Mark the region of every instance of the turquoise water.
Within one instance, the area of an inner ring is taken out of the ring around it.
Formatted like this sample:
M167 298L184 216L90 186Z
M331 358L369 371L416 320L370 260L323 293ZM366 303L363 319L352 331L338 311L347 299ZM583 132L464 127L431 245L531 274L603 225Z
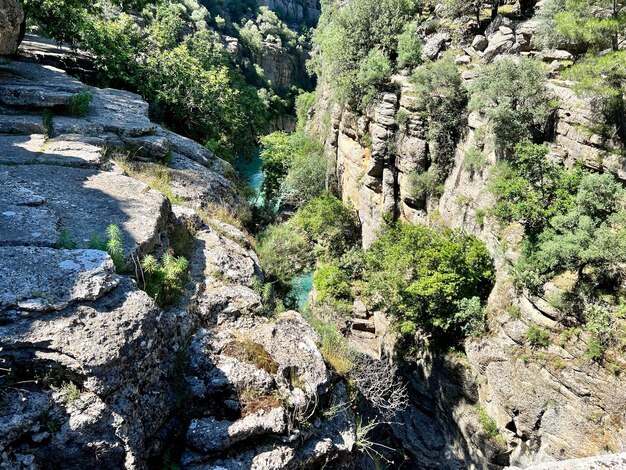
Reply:
M247 180L250 187L255 190L255 195L251 198L251 202L259 206L263 205L263 197L260 192L261 186L265 178L264 174L261 170L261 161L258 149L250 160L241 156L236 160L234 165L241 175Z
M291 289L289 295L291 297L296 301L297 307L299 311L302 311L307 307L309 294L313 288L312 273L308 273L299 276L294 279L291 284Z
M236 160L234 165L241 175L247 180L250 187L254 189L255 193L250 202L258 206L262 206L264 201L260 189L265 177L264 173L261 170L261 160L258 150L251 159L241 157ZM313 288L312 273L308 273L299 276L294 279L291 284L291 288L288 296L295 300L298 310L302 311L307 306L309 294Z

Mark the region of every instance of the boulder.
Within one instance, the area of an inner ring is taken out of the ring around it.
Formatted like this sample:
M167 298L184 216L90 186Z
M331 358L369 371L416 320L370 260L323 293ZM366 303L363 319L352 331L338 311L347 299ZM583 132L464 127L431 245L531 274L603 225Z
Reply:
M0 0L0 55L10 55L15 54L22 38L23 33L22 29L24 20L24 11L20 4L17 0Z
M487 47L489 43L489 42L485 36L481 35L477 35L474 39L472 43L472 47L476 50L480 52L484 52Z
M445 47L446 42L450 40L449 34L445 33L437 33L428 38L422 49L422 58L429 60L434 60L438 55Z

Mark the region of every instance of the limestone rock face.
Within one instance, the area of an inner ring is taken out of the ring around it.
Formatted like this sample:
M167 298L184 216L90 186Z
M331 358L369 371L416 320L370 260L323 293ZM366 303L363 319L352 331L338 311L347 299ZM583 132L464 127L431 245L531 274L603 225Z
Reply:
M24 21L24 12L18 0L0 0L0 55L10 55L15 54L21 40L22 33L21 28Z
M42 468L143 470L160 464L166 456L183 454L180 468L203 468L223 460L225 468L306 468L311 461L321 466L347 458L355 446L354 416L349 410L329 418L316 418L309 428L302 424L334 399L347 400L346 390L335 386L316 344L320 338L296 311L271 319L257 290L264 276L246 233L214 218L220 210L236 209L241 200L228 176L233 169L199 144L161 128L148 119L146 102L130 92L89 88L55 68L19 62L3 64L0 89L0 281L0 468L32 470ZM145 279L139 263L146 255L158 256L176 248L190 259L189 280L178 304L161 309L143 290ZM109 224L119 227L127 268L117 270L109 253L93 248L95 235L106 240ZM90 93L94 98L83 116L68 116L67 107L80 93ZM176 206L150 184L167 193ZM254 361L260 350L262 362Z
M469 114L453 155L453 162L440 196L416 200L411 191L411 175L427 171L432 162L427 123L409 79L400 75L390 78L396 96L381 92L369 108L361 113L336 105L325 144L333 169L330 179L347 205L358 215L366 248L376 238L384 214L392 214L398 219L412 223L444 225L473 234L484 241L494 258L498 281L488 302L489 335L466 343L467 360L461 363L449 357L433 366L434 358L416 357L404 376L409 380L412 397L420 397L398 420L404 425L391 429L400 443L422 464L438 468L455 468L458 463L447 459L452 456L483 469L504 466L551 468L547 462L622 451L626 445L626 431L622 422L626 407L623 377L588 359L585 353L590 338L588 334L566 341L559 340L564 327L558 320L560 314L547 299L516 291L508 269L519 259L523 228L515 223L503 228L488 215L495 201L488 188L490 169L497 161L486 116L477 111ZM579 162L591 170L609 172L625 180L625 161L613 136L598 135L598 123L604 122L597 103L574 92L574 84L562 79L555 67L547 85L559 105L547 124L550 131L550 160L570 167ZM468 85L477 75L477 65L498 60L501 55L539 55L532 48L532 38L538 26L533 20L518 23L499 16L483 34L462 51L471 58L461 76ZM355 317L349 337L361 349L377 357L393 357L394 340L381 314L355 304ZM526 335L530 324L536 324L549 331L553 342L545 351L530 351ZM476 416L476 404L495 422L500 436L497 440L485 435ZM468 169L464 162L467 153L474 148L483 151L484 167ZM570 62L573 51L545 51L538 60ZM445 43L439 35L426 31L434 56ZM433 421L425 410L442 412L442 421ZM619 462L619 457L607 458L607 462ZM321 115L321 109L314 109L312 115ZM437 368L448 371L441 376Z

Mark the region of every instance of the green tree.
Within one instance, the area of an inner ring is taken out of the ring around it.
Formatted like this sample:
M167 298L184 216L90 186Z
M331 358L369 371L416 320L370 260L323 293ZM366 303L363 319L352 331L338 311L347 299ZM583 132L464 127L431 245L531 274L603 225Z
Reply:
M467 97L458 69L451 54L435 62L430 62L415 69L412 78L417 99L416 103L423 116L428 122L428 132L430 148L430 155L435 168L433 169L439 182L443 182L447 176L453 164L456 145L461 135L461 128L465 121Z
M412 22L405 25L402 33L398 36L397 59L397 64L398 68L414 68L422 63L422 42L417 33L417 24Z
M597 100L609 123L613 126L623 145L626 143L626 106L624 102L624 94L626 90L626 71L624 65L626 58L626 52L619 48L626 32L626 0L566 0L564 11L555 14L555 20L558 33L572 41L582 44L588 49L589 54L565 73L566 77L577 80L576 91L582 95L589 95ZM599 55L598 52L611 47L612 53Z
M392 70L390 62L384 53L378 49L372 49L364 60L359 65L355 85L360 88L359 94L360 96L360 107L364 108L373 102L377 92L381 90L390 77Z
M478 315L480 310L471 299L477 297L483 302L489 294L493 280L493 267L489 253L485 245L474 237L450 230L436 231L420 225L415 226L398 224L388 228L365 254L365 267L363 271L364 293L374 307L383 309L396 317L403 332L413 332L418 326L430 332L447 332L451 335L464 336L462 327L468 320L468 315Z
M526 58L507 58L484 67L480 75L471 86L470 110L483 112L488 119L496 140L497 150L504 156L510 156L516 144L526 138L543 141L544 128L553 106L546 84L546 76L539 62Z

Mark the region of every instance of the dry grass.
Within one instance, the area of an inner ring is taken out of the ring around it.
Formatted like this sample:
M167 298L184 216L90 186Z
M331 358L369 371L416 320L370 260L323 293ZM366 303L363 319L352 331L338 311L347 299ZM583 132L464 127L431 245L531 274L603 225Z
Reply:
M242 338L231 342L226 345L222 352L227 355L237 359L241 361L255 366L266 371L271 374L277 373L278 369L278 364L266 350L262 345L254 342L248 338Z

